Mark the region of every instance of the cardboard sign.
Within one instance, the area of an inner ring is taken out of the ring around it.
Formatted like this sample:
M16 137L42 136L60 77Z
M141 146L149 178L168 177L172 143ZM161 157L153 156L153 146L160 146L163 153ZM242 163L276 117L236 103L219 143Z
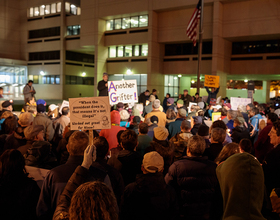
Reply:
M212 115L212 122L219 120L220 120L221 116L221 112L213 112Z
M117 102L128 103L134 103L138 102L137 85L137 84L136 80L124 80L122 81L108 81L108 91L110 103L112 105L119 103Z
M62 114L62 108L67 107L69 107L69 101L63 100L63 101L59 110L59 113Z
M219 78L220 78L219 76L211 75L205 75L205 79L204 84L205 87L211 87L218 88L219 86Z
M111 127L110 107L109 102L109 97L92 97L88 98L69 98L70 108L70 122L71 130L85 130L106 129L110 129Z
M243 98L231 97L230 102L232 111L233 110L237 110L237 108L239 105L243 105L245 106L250 103L252 103L252 100L249 98Z

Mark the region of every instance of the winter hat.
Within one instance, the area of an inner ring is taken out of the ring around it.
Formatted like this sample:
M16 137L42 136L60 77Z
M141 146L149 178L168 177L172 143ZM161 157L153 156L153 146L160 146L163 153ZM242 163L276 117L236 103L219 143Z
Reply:
M11 100L7 100L2 103L2 107L5 108L10 107L8 106L13 105L13 101Z
M122 102L120 102L116 105L117 109L123 109L124 105Z
M199 116L193 116L194 123L197 124L202 124L202 118Z
M204 136L208 136L209 134L209 127L203 124L201 124L198 129L198 135L203 137Z
M114 110L110 113L111 119L111 123L114 124L118 124L119 126L120 122L120 115L118 111Z
M155 173L163 170L164 166L164 162L163 158L158 152L154 151L147 153L144 156L142 164L146 171L148 171L150 173Z
M34 119L33 115L29 112L25 112L25 113L20 114L19 119L19 124L23 127L29 126Z
M229 103L227 103L222 106L225 106L231 109L231 104Z
M41 104L45 106L46 106L46 101L42 99L38 99L36 103L37 105Z
M46 111L46 106L42 104L38 104L40 105L37 105L37 111L38 113L42 113Z
M159 126L155 128L154 129L154 137L158 140L166 140L169 134L168 130L164 127L163 126Z
M177 104L184 105L184 103L182 99L181 99L177 101Z
M181 107L178 111L178 113L181 118L185 118L187 114L186 110L182 108Z
M173 98L169 98L168 97L167 102L172 105L173 103L174 105L174 99Z
M128 112L126 110L122 110L119 112L120 116L120 117L122 121L127 120L128 120L130 116Z

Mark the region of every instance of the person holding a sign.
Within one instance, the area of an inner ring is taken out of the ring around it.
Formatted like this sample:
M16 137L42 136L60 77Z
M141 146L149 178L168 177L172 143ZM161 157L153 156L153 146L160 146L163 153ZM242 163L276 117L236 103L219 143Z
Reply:
M212 87L211 90L211 92L208 87L205 87L208 94L207 103L213 105L217 104L216 103L216 100L217 94L219 91L220 87L216 88Z
M103 73L103 80L99 81L98 85L99 95L100 96L108 96L108 75L107 73Z

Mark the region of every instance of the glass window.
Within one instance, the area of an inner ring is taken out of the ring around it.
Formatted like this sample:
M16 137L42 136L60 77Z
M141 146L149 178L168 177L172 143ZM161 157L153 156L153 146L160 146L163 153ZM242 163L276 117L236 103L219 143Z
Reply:
M123 48L125 47L122 46L118 46L117 49L118 47L117 52L117 57L123 57L124 56L123 52Z
M114 29L121 29L121 27L122 19L115 19L115 24Z
M43 16L44 15L45 5L41 5L40 8L40 15Z
M57 75L55 77L55 84L60 84L60 77L61 76Z
M80 34L80 30L79 25L75 25L74 27L73 25L73 35L79 35Z
M109 30L113 30L113 28L114 20L107 20L106 25L106 30L108 31Z
M71 14L72 14L76 15L77 13L77 7L75 5L71 4L70 9L71 7Z
M136 17L131 17L131 28L136 27L140 26L139 25L138 18L139 20L138 16L134 16Z
M135 45L134 48L134 52L133 56L139 56L140 54L140 52L139 45Z
M35 7L34 10L34 16L39 16L39 7Z
M147 44L143 44L142 47L141 52L141 56L147 56L148 54L148 45Z
M67 36L72 35L73 35L73 26L67 26Z
M45 10L45 14L50 14L50 5L46 5Z
M144 16L140 16L139 23L139 27L144 27L148 26L148 15L142 15Z
M130 18L123 18L122 21L122 29L125 29L130 28Z
M70 13L70 3L66 2L65 3L65 11L69 13Z
M132 46L125 46L125 57L131 57L132 55Z
M34 8L30 8L29 12L29 16L32 17L33 17L34 10L32 9Z
M80 15L81 13L81 8L79 7L77 7L77 15Z
M58 3L57 4L57 12L61 12L61 2L60 2Z
M56 13L56 3L52 3L54 4L51 4L51 13Z
M35 84L39 84L39 76L38 75L34 75L33 78L33 83Z
M50 84L55 84L55 76L50 76Z
M110 46L109 49L109 57L111 58L115 58L116 56L116 46Z

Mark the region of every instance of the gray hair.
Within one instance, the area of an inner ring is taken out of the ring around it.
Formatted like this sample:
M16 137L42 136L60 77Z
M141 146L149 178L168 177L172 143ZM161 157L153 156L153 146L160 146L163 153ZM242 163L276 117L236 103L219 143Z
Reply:
M204 138L197 135L193 136L188 140L188 142L187 147L192 156L201 156L204 152L206 147L205 140Z
M155 109L158 109L160 106L160 100L159 99L155 99L153 102L153 104L152 104Z
M242 105L238 105L237 110L241 112L245 112L246 114L246 106Z

